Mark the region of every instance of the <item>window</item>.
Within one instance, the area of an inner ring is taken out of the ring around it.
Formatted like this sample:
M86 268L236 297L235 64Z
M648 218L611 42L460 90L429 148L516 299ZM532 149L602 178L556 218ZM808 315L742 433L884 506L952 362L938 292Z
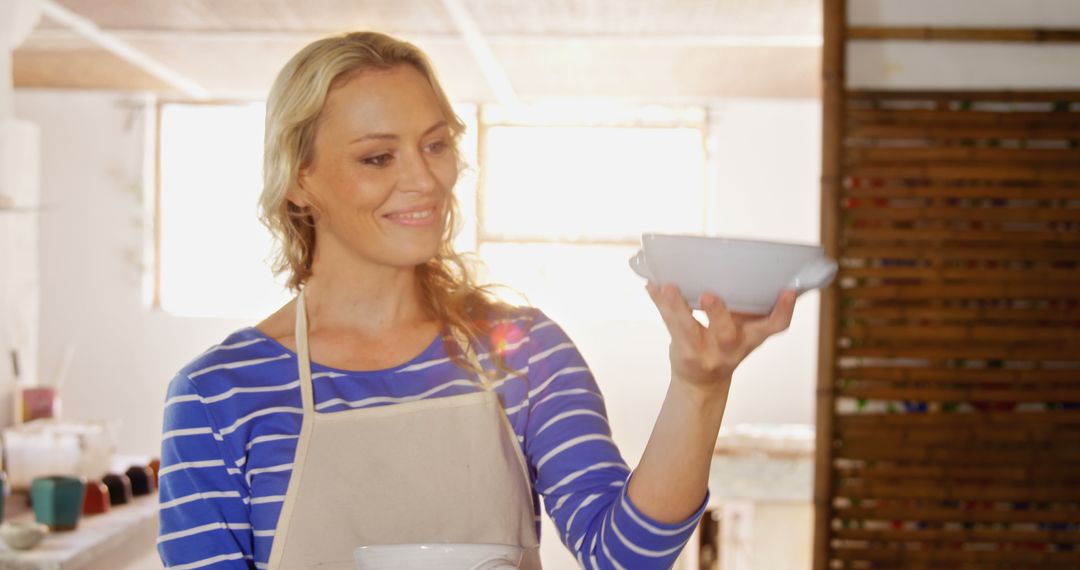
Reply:
M165 104L160 108L159 187L158 213L159 227L157 301L163 310L179 316L208 317L250 317L267 314L288 299L280 280L274 280L269 263L273 241L258 219L258 199L262 185L262 144L264 105Z
M508 285L557 319L604 319L651 318L653 309L642 289L643 282L629 270L627 261L637 249L641 232L693 233L705 230L705 185L704 110L575 104L516 108L458 106L457 111L468 127L460 148L469 167L461 174L456 190L464 224L455 245L459 251L476 251L486 266L480 280ZM263 104L166 104L161 106L156 298L161 309L179 316L256 318L267 315L289 299L282 282L271 274L272 240L257 218L261 181L264 108Z
M481 145L482 183L478 201L478 251L488 267L490 280L508 285L524 293L528 300L558 320L650 318L655 310L642 289L643 281L629 270L628 261L639 246L641 232L696 233L705 231L705 180L704 111L690 110L604 107L553 108L549 107L513 111L485 110Z

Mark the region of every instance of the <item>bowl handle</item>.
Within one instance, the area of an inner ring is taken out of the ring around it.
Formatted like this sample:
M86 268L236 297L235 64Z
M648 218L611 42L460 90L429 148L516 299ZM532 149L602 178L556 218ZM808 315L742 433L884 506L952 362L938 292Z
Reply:
M815 260L804 266L794 280L788 284L788 288L795 289L799 294L828 285L834 278L838 269L837 261L824 257Z
M470 570L488 570L511 569L518 569L518 565L502 557L485 560L473 566L472 566Z
M650 281L654 281L645 260L645 256L644 251L640 250L631 258L630 257L629 264L632 270L638 275Z

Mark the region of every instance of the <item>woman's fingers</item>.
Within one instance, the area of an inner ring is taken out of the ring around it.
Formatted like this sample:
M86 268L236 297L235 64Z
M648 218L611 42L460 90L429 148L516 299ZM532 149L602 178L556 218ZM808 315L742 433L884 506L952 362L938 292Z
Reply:
M682 297L677 287L671 284L658 287L650 282L645 286L652 300L657 307L674 343L679 346L696 348L699 343L701 325L693 318L691 310Z
M674 346L684 358L698 358L705 357L705 361L724 360L724 354L742 354L750 351L761 345L767 338L788 328L792 319L796 297L795 291L786 290L779 296L770 314L766 317L731 312L720 298L708 292L700 296L700 305L708 317L708 328L704 327L692 316L692 312L675 285L658 286L648 282L646 289L659 311L672 339Z
M797 296L794 290L785 290L781 294L768 317L747 323L745 329L761 342L773 335L785 330L790 326Z
M731 350L737 346L739 339L739 322L735 315L729 312L724 301L712 294L706 293L701 296L700 304L709 318L708 334L715 342L718 349L725 350Z

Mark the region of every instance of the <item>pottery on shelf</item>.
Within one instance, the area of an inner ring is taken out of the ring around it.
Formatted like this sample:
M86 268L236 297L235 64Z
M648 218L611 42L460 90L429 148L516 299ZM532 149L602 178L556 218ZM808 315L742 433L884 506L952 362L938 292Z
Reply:
M149 462L148 467L152 470L154 478L154 485L157 489L159 484L158 482L160 466L160 459L154 458Z
M127 475L123 474L110 473L103 478L103 482L107 487L110 497L110 504L113 506L122 505L130 502L133 498L131 482Z
M25 550L30 549L38 545L48 533L48 527L40 523L27 521L23 522L9 521L0 525L0 536L12 549L21 550Z
M136 497L152 494L155 489L153 481L153 471L148 467L136 466L132 466L125 473L131 482L132 494Z
M87 481L83 507L83 515L90 515L103 514L110 511L111 505L111 500L108 487L100 480Z
M30 495L33 510L37 522L47 525L50 530L58 531L73 530L77 527L82 511L85 489L85 481L82 477L64 476L49 476L34 479L31 484Z

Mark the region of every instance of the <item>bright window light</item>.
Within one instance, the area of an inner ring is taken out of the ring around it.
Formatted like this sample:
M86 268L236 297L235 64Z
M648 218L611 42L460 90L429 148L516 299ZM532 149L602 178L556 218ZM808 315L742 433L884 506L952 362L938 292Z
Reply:
M484 242L479 252L487 270L484 277L488 282L507 286L510 290L496 289L497 295L512 303L522 303L522 294L530 305L539 308L557 321L597 321L642 320L654 317L655 311L644 289L644 281L630 270L628 261L638 247L627 245L595 245L576 243L510 243Z
M704 224L705 157L702 130L689 128L575 127L524 127L505 126L488 128L484 145L484 185L482 191L482 240L545 240L636 242L642 232L702 232Z
M655 318L655 311L643 289L644 282L629 269L628 260L637 250L641 232L696 233L704 232L706 160L702 127L637 125L631 120L628 125L570 126L547 113L539 126L498 125L486 128L482 149L483 183L480 200L480 257L486 265L485 279L511 287L557 320L643 320ZM511 302L520 299L511 293L504 296Z
M261 187L264 105L198 105L176 104L162 106L160 160L160 305L166 311L175 315L198 317L249 317L268 314L289 299L281 283L273 278L269 263L272 241L269 233L258 220L258 199Z

